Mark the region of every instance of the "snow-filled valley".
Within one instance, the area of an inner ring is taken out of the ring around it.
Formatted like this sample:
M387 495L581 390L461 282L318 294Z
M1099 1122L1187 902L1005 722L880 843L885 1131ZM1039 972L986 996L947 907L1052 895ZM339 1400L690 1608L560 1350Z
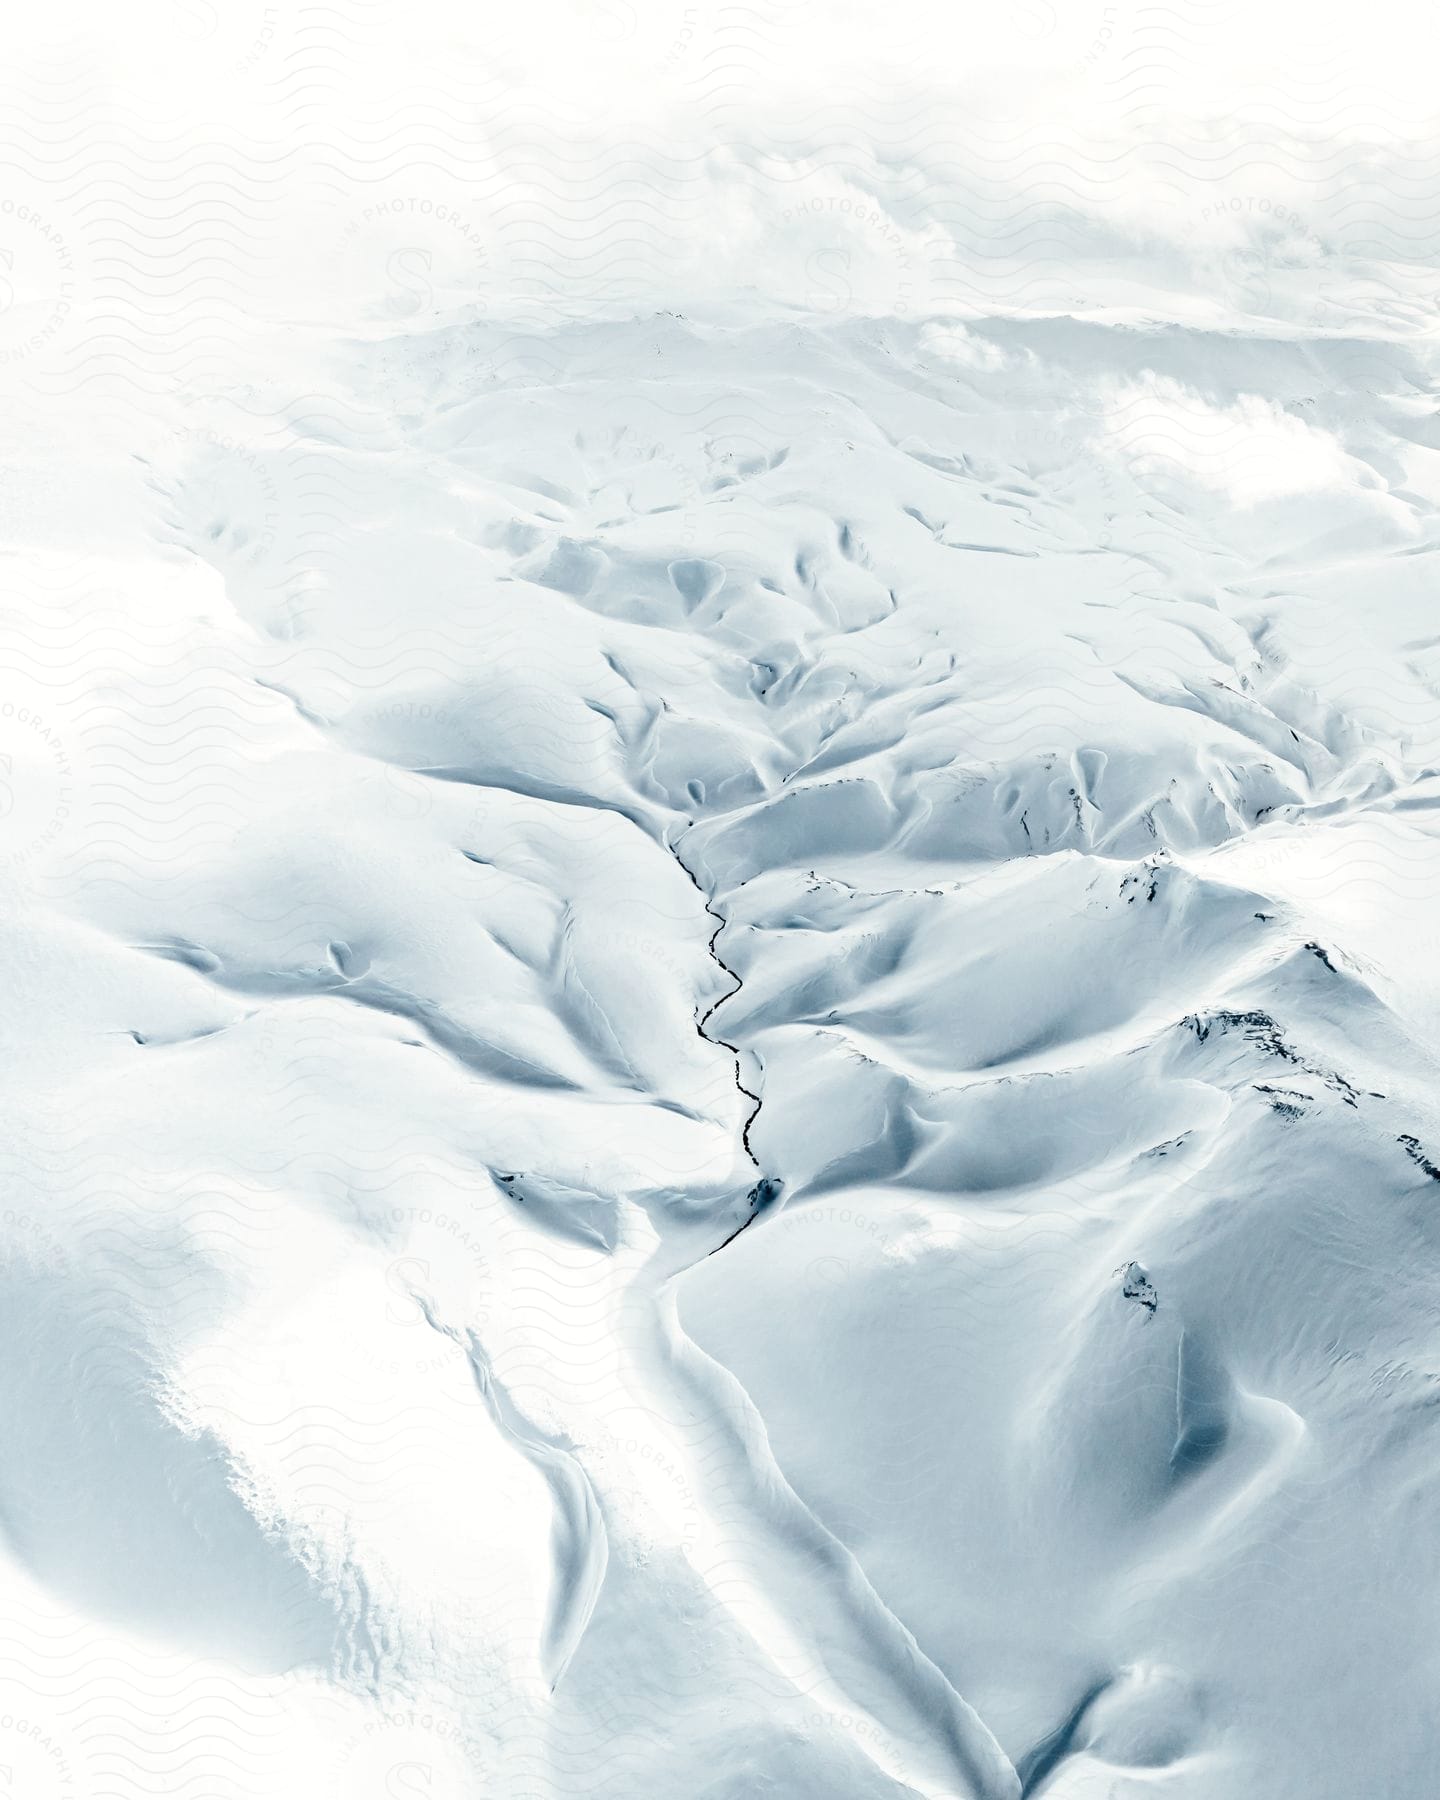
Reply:
M980 132L1005 137L1029 182L975 198L928 86L892 119L894 64L828 103L849 134L730 112L751 26L631 10L617 34L544 8L495 51L501 81L570 29L546 103L578 133L560 147L528 87L479 152L458 124L479 28L351 6L344 30L301 17L254 98L249 25L150 24L191 79L226 31L231 85L169 99L176 177L122 104L5 219L15 251L3 469L3 1232L0 1385L0 1788L31 1800L429 1795L430 1800L1141 1800L1423 1800L1437 1759L1440 1058L1440 469L1429 230L1403 144L1356 139L1370 75L1331 76L1351 124L1268 130L1267 205L1229 206L1256 172L1184 135L1141 167L1131 88L1065 49L1065 79L1108 94L1120 173L1097 125L1056 177L1015 48L1113 28L1014 8ZM38 145L88 79L66 26L31 28L18 109ZM700 125L642 113L638 76L574 124L590 54L701 95ZM70 207L78 325L51 353L37 248ZM851 13L806 25L781 6L752 27L856 57ZM1151 182L1204 163L1211 186L1187 215L1147 211ZM110 130L146 175L119 199L96 146ZM142 111L156 70L114 42L121 91ZM864 195L879 225L810 206L807 192ZM1179 23L1221 61L1234 40L1202 9ZM390 46L415 86L386 126ZM119 282L123 246L183 214ZM1127 14L1143 68L1172 67Z

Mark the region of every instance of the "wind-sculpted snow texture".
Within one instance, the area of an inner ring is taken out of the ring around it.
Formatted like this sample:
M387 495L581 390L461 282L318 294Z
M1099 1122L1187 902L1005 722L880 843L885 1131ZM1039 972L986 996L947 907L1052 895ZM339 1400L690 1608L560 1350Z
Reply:
M700 21L600 9L682 100L696 32L699 151L601 119L583 160L484 87L506 130L466 139L442 33L420 55L439 126L381 106L401 16L354 7L296 26L253 117L230 100L172 256L133 249L181 189L58 168L31 214L72 198L96 263L68 363L14 348L21 442L5 448L4 1197L0 1381L0 1789L33 1800L761 1800L1424 1800L1436 1790L1440 1330L1440 703L1440 487L1426 212L1400 148L1352 153L1373 185L1337 200L1325 127L1269 128L1286 178L1259 214L1199 126L1142 168L1140 114L1051 165L1028 89L954 117L912 97L903 128L843 96L844 142L807 111L789 139L737 112L755 46L801 31L789 11ZM1086 83L1121 31L1138 80L1214 22L1061 21L1040 3L987 30L1061 43ZM405 223L381 263L414 306L375 305L354 247L421 168L469 181L484 227ZM241 193L268 250L204 287L203 231ZM1147 223L1148 183L1204 165L1209 224ZM341 250L318 300L300 227L274 225L299 184ZM270 40L186 8L179 67L219 30L244 83ZM362 41L373 80L342 127L323 87ZM816 225L806 194L867 190L879 225ZM568 182L601 167L579 210L631 249L574 249ZM563 23L548 13L494 51L507 82ZM1023 172L998 199L977 173L981 138ZM556 66L612 53L594 22ZM71 93L37 45L33 94ZM135 293L181 334L143 335Z

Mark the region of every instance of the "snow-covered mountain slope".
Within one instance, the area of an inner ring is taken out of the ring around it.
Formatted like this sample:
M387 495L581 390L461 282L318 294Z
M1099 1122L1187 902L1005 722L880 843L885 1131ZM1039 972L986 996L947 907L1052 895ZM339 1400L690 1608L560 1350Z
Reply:
M104 710L110 757L148 766L149 810L91 809L8 928L20 1143L7 1390L11 1569L107 1644L154 1643L288 1696L267 1782L340 1756L347 1793L415 1761L447 1792L1015 1795L1422 1792L1433 1561L1427 1464L1437 1020L1425 925L1437 725L1425 655L1432 507L1376 470L1415 418L1413 360L1395 350L1384 392L1347 388L1344 346L1126 332L1115 353L1311 449L1325 483L1257 497L1238 458L1157 494L1108 425L1056 442L1067 382L1106 358L1114 328L972 323L969 373L927 360L925 332L892 324L730 327L665 316L537 340L561 376L504 375L505 340L479 321L356 347L343 373L376 435L306 450L344 507L323 577L295 596L245 577L235 517L202 466L165 489L169 619L133 644ZM383 1751L336 1751L347 1712ZM72 606L75 643L106 626ZM59 1468L89 1471L58 1507Z
M1063 171L1077 210L1047 221L1033 96L1007 144L1029 177L999 199L929 131L934 92L915 77L906 161L876 111L825 162L826 122L732 116L726 58L801 29L783 9L711 27L701 153L623 131L641 79L585 114L591 161L541 147L521 102L482 179L449 125L430 134L492 206L483 279L427 225L327 217L333 285L381 263L413 306L319 282L284 182L251 144L233 179L276 182L261 255L219 280L223 330L159 254L141 289L192 338L22 375L0 493L9 526L0 776L4 964L0 1770L28 1800L429 1795L430 1800L1102 1800L1421 1800L1433 1790L1440 994L1432 901L1440 875L1440 488L1426 248L1339 247L1335 192L1311 169L1314 235L1227 207L1190 228L1164 218L1130 143ZM628 218L632 163L674 231L635 221L623 275L580 278L591 249L535 247L526 218L564 237L582 162ZM267 90L301 189L364 135L307 127L318 17ZM557 47L554 104L692 30L656 10ZM352 7L342 18L383 98L384 46L445 88L446 46ZM802 201L860 166L888 206L867 239ZM1411 178L1396 142L1354 156L1402 237ZM985 30L1081 52L1097 31L1032 6ZM495 51L503 74L558 29L544 7ZM1005 85L953 130L1005 137ZM816 36L839 59L858 25L840 12ZM988 205L1019 247L976 249Z

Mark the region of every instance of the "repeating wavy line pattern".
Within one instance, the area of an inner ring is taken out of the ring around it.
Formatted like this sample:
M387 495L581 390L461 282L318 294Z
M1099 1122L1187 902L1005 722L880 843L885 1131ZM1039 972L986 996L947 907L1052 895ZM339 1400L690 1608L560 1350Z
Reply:
M623 0L462 16L447 7L152 0L120 12L68 3L15 25L0 83L0 860L5 968L0 1788L36 1800L273 1795L742 1800L763 1792L926 1800L1429 1792L1428 1680L1428 1543L1429 1202L1440 1161L1433 937L1440 641L1433 626L1436 195L1433 61L1418 23L1387 13L1295 23L1224 0L935 9Z

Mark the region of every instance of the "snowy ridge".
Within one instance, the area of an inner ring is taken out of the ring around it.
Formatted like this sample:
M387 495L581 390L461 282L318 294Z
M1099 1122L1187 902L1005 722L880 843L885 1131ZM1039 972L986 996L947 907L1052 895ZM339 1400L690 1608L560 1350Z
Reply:
M1440 638L1427 60L1388 17L1266 80L1253 67L1285 31L1260 9L1241 48L1209 18L1027 4L981 20L624 8L494 20L486 50L428 5L273 20L189 5L108 48L117 70L50 62L45 20L23 22L15 131L46 171L6 270L0 337L19 396L0 471L16 600L0 610L11 696L0 722L5 1008L0 1765L31 1800L152 1795L545 1800L1100 1800L1420 1800L1433 1786L1435 1278L1440 987L1432 914L1440 863ZM76 261L74 315L50 357L25 342L40 252ZM169 39L196 109L162 145L146 114ZM985 78L1030 45L1036 84Z
M183 1460L217 1455L258 1523L249 1556L290 1556L286 1597L254 1581L209 1621L231 1659L263 1653L270 1680L328 1667L332 1707L412 1697L454 1721L444 1756L515 1795L664 1791L700 1756L714 1800L775 1780L793 1791L942 1797L1119 1792L1347 1792L1377 1754L1356 1722L1407 1677L1347 1655L1313 1597L1418 1633L1427 1589L1415 1571L1345 1587L1361 1525L1383 1544L1419 1466L1409 1418L1426 1382L1411 1324L1440 1140L1430 1079L1436 996L1386 941L1426 849L1424 798L1439 751L1414 660L1424 602L1405 574L1433 529L1429 508L1373 483L1235 504L1197 480L1178 514L1105 438L1054 449L1050 412L1009 402L1012 359L1099 353L1110 329L969 327L986 351L965 381L934 369L907 327L737 329L663 318L554 341L563 382L462 377L495 328L472 323L358 352L348 380L433 397L380 451L316 445L372 498L342 582L314 590L300 616L204 623L265 732L225 765L236 826L200 859L117 840L28 954L65 958L93 1019L84 1130L55 1143L48 1204L77 1192L86 1275L143 1264L122 1312L137 1381L161 1385L173 1502L224 1568L216 1515ZM1306 572L1341 518L1371 607L1365 713L1351 664L1306 637ZM168 529L189 552L224 566L227 521L181 483ZM76 1179L90 1132L167 1202L161 1211ZM7 1510L16 1555L53 1582L65 1538L35 1504ZM1196 339L1212 395L1256 374L1244 341ZM74 1564L65 1591L133 1630L156 1622ZM1231 548L1259 535L1267 506L1281 543L1265 592ZM1323 873L1338 831L1365 847L1352 888ZM754 393L740 430L697 434L694 421ZM1374 454L1375 397L1333 457ZM37 1478L58 1440L29 1412ZM1387 1749L1395 1792L1408 1780L1404 1732ZM153 1286L165 1240L176 1242L174 1286ZM134 1437L113 1479L141 1479Z

